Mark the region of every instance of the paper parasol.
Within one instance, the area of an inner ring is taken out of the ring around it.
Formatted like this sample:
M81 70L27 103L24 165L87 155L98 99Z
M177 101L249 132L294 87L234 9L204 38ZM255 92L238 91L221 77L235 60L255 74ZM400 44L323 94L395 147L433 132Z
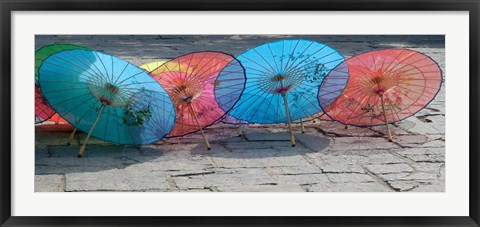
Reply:
M87 137L79 152L79 156L83 155L87 142L91 135L107 141L119 144L129 144L133 145L148 144L158 141L168 134L173 127L175 118L175 110L171 100L163 88L143 70L127 62L110 55L90 50L66 50L52 55L43 62L39 70L39 83L46 98L54 110L75 127L88 133Z
M386 125L388 140L392 140L388 124L401 120L413 115L417 112L425 107L435 97L439 90L442 82L442 73L437 63L427 56L415 51L404 49L385 49L387 50L374 51L358 55L346 60L350 75L349 81L342 95L332 103L325 107L325 112L333 119L346 124L358 126L367 126Z
M295 140L291 127L292 121L308 117L321 111L317 96L320 84L329 72L344 60L344 57L333 48L318 42L300 39L288 39L267 43L249 50L241 54L236 58L245 66L247 79L245 91L239 101L229 114L238 119L253 123L267 124L288 123L291 144L295 147Z
M173 137L180 136L199 131L201 132L205 143L208 149L211 149L209 143L202 129L220 120L228 110L230 110L237 101L243 91L245 80L245 76L243 67L233 56L220 52L205 51L192 53L178 57L162 65L150 73L165 89L172 99L175 105L177 115L175 125L172 131L167 137Z

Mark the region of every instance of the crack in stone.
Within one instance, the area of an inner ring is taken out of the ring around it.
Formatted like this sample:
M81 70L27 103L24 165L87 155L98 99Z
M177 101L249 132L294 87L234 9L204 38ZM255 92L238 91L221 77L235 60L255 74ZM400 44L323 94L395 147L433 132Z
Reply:
M322 175L325 173L282 173L284 174L279 174L277 175L286 176L296 176L311 175ZM338 173L337 171L336 173Z
M63 192L66 192L66 175L64 174L62 174L60 187Z
M271 182L268 183L254 184L255 185L267 186L268 185L279 185L276 183L269 183Z
M310 157L308 157L306 153L302 152L303 153L300 153L303 158L304 159L310 164L315 165L314 159L313 161Z
M440 112L440 110L430 107L426 107L423 109L426 109L437 112Z
M204 187L204 189L207 189L211 191L212 192L219 192L218 188L216 186L212 186L210 187Z
M167 172L165 172L165 174L166 180L169 186L171 192L172 191L177 190L179 189L176 184L174 180L171 175Z
M204 172L191 173L179 174L170 174L171 177L183 177L196 176L212 174L217 173L214 171L208 171Z
M362 166L362 167L367 174L368 175L371 177L380 184L394 191L398 191L397 192L400 190L397 190L391 186L391 185L384 181L379 177L373 173L371 172L366 168Z

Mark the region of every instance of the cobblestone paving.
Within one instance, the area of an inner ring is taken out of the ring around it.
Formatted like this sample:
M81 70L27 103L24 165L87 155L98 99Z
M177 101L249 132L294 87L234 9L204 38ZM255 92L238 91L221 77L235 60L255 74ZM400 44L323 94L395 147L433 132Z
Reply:
M76 153L86 136L82 133L77 134L71 147L65 144L72 129L66 126L45 124L36 127L35 174L35 192L125 191L226 192L239 191L270 192L445 192L445 95L443 86L434 101L416 115L398 123L397 127L393 127L394 143L389 143L385 138L385 127L358 128L353 126L345 130L343 125L333 122L317 120L305 123L305 133L301 134L299 124L294 126L297 147L290 146L286 125L250 125L245 128L245 134L239 136L237 126L222 124L213 125L205 130L212 144L212 150L206 150L201 137L197 134L162 141L156 144L138 147L113 145L93 138L83 158L77 158ZM53 43L69 43L81 45L116 55L138 65L161 59L169 59L192 51L217 50L233 54L238 54L253 46L279 38L278 36L193 36L187 37L153 36L36 36L36 48ZM309 39L318 40L337 49L347 57L370 50L400 47L421 51L436 60L444 71L444 44L442 36L319 36L315 37L303 36Z

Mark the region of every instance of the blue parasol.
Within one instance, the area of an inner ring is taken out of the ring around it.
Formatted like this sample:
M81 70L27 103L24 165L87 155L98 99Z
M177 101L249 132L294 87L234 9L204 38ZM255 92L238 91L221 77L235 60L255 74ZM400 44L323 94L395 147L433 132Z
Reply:
M52 108L73 126L88 133L87 137L79 152L79 158L83 155L88 140L91 135L103 140L119 144L137 145L153 143L165 137L173 127L175 120L175 112L173 104L169 96L161 86L143 70L125 61L110 55L90 50L65 50L52 55L43 61L39 69L39 83L43 93Z
M305 118L322 111L317 96L319 87L323 80L331 70L344 61L344 57L334 49L322 43L301 39L289 39L267 43L249 50L241 54L237 58L245 68L247 80L245 89L240 99L229 114L233 117L251 123L271 124L282 123L288 123L291 143L295 147L295 142L290 123L295 120Z

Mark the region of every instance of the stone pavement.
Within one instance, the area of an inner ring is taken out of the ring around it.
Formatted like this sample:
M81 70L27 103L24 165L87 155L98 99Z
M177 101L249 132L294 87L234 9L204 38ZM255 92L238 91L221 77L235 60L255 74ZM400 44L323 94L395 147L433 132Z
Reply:
M262 125L253 124L246 127L244 135L239 136L237 126L222 124L213 125L205 130L212 144L212 150L206 150L200 134L192 134L184 137L165 140L152 145L135 147L115 145L92 138L83 158L77 158L76 154L86 135L78 132L71 147L65 144L72 129L68 126L44 124L36 127L35 174L35 192L119 191L230 192L234 191L303 192L445 192L445 94L443 86L434 101L414 116L399 122L398 127L393 127L394 142L390 143L385 139L385 127L353 128L344 129L343 125L331 121L316 120L305 123L305 134L301 134L299 124L294 125L297 147L290 147L286 124ZM69 43L81 45L116 55L139 65L160 59L169 59L192 51L215 50L236 54L256 45L279 38L274 36L192 36L188 37L156 36L36 36L36 48L52 43ZM347 57L375 49L401 47L420 51L432 57L444 70L444 44L442 36L326 36L310 37L306 38L320 41L335 48Z

